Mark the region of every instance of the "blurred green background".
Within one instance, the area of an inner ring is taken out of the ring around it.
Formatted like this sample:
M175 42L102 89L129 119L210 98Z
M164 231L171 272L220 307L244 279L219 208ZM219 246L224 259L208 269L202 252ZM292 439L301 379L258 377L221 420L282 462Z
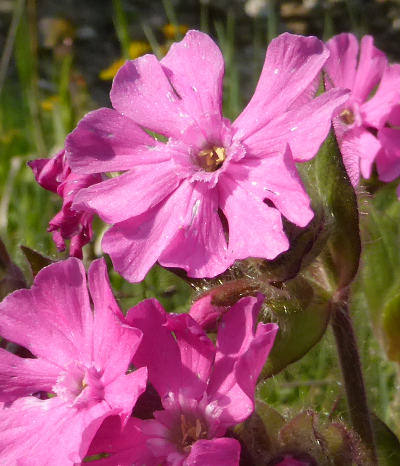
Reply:
M31 170L25 165L28 160L50 156L63 147L65 137L87 111L103 106L109 106L108 94L112 77L125 60L148 52L163 56L173 41L180 39L188 28L200 29L211 34L219 44L225 57L226 73L224 84L224 112L227 117L234 118L242 109L252 94L260 72L268 42L279 33L286 31L302 34L312 34L324 39L343 31L351 31L360 37L366 33L374 35L376 45L388 54L390 61L400 60L400 1L239 1L229 0L200 1L56 0L0 0L0 235L14 261L29 275L29 267L20 249L21 243L54 259L67 257L66 253L57 253L50 234L46 232L48 221L61 207L60 199L36 185ZM306 407L321 411L325 417L346 418L344 394L332 336L329 330L324 338L305 357L276 376L262 383L259 390L261 397L286 415ZM388 361L366 315L366 301L360 284L356 283L352 306L372 409L400 436L399 364ZM171 273L155 267L142 284L130 285L112 271L112 283L122 307L126 309L145 297L156 296L170 311L183 312L202 287L201 282L195 290ZM96 219L94 241L84 249L87 259L99 256L101 233L104 228ZM388 254L398 253L392 243Z

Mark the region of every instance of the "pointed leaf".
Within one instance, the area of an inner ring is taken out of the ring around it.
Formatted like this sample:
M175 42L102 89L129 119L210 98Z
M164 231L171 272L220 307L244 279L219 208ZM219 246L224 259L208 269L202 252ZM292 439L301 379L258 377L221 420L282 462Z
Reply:
M29 264L32 271L33 277L43 268L50 264L54 263L54 261L38 252L26 246L20 245L21 249L25 256Z
M372 415L372 420L378 452L379 465L384 466L396 466L400 465L400 441L396 436L383 421L376 416Z
M11 261L10 257L4 244L0 238L0 300L1 300L10 293L18 289L27 287L23 273L17 265Z

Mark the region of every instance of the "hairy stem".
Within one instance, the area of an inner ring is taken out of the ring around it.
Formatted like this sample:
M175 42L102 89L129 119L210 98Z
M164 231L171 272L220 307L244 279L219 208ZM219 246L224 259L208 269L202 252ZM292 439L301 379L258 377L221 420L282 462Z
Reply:
M354 429L359 435L366 447L370 450L371 458L374 464L378 464L373 430L369 412L365 385L362 371L361 362L354 330L348 307L345 299L342 299L333 304L332 315L332 326L334 334L344 382L351 421Z

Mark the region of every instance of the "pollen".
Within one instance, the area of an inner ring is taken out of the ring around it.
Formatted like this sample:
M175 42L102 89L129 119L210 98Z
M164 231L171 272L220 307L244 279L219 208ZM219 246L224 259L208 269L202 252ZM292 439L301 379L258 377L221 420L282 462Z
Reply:
M355 121L355 116L352 110L348 109L344 109L339 115L341 119L345 124L350 125L354 123Z
M204 149L199 152L198 156L199 164L206 172L210 172L215 171L222 165L226 157L225 148L221 147L211 147L213 148Z

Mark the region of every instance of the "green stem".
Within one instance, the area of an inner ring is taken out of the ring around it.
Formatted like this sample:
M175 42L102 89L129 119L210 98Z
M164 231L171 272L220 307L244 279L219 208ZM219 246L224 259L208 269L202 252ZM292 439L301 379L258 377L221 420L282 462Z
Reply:
M345 298L333 304L332 315L332 326L334 334L345 387L350 416L353 427L359 435L365 446L369 449L373 463L378 464L373 430L369 412L366 391L355 333L345 297Z

